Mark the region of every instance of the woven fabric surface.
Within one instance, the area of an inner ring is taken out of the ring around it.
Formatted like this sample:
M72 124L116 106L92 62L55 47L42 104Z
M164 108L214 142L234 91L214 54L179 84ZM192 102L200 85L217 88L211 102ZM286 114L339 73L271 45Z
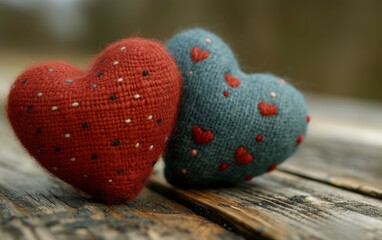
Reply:
M9 94L7 111L10 122L17 136L30 154L47 170L64 181L102 201L109 202L119 202L134 199L148 181L154 165L165 147L166 142L174 124L180 94L181 76L175 61L161 43L140 38L132 38L117 42L104 49L87 70L83 70L64 62L50 62L29 68L17 78Z
M303 96L300 92L280 78L271 74L246 74L241 71L232 51L219 37L210 32L200 29L192 29L180 33L172 38L166 45L175 58L181 70L184 82L177 124L170 140L168 150L165 155L165 175L169 182L175 185L187 187L213 187L230 186L272 170L294 153L304 139L309 118Z

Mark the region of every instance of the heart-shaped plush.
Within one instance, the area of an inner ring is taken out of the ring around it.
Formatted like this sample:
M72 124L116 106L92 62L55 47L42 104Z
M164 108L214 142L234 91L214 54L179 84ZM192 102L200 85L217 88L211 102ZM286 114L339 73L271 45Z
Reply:
M168 42L168 48L175 58L181 70L183 77L183 89L177 124L170 140L168 150L165 155L165 175L169 182L175 185L193 187L208 187L229 186L242 181L275 169L278 165L289 157L303 141L307 126L307 113L305 103L302 94L282 79L270 74L245 74L240 69L234 55L226 44L217 36L207 31L200 29L192 29L178 34Z
M7 111L12 126L16 134L29 153L48 171L78 189L106 202L119 202L134 199L139 193L148 180L154 165L165 147L166 141L172 129L176 115L180 92L181 76L175 61L163 45L154 41L137 38L133 38L120 41L111 45L100 54L89 69L85 71L64 62L50 62L30 68L19 76L13 86L9 95Z

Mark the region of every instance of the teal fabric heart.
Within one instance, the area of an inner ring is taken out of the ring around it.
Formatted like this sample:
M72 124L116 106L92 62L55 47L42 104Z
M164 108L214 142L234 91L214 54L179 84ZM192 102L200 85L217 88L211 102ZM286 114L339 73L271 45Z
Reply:
M217 36L199 28L182 32L173 37L167 44L168 49L174 56L183 75L183 90L178 119L165 156L165 175L168 181L174 185L188 187L213 187L230 186L272 170L294 153L304 139L309 118L303 95L292 86L279 77L269 74L247 74L242 72L230 48Z

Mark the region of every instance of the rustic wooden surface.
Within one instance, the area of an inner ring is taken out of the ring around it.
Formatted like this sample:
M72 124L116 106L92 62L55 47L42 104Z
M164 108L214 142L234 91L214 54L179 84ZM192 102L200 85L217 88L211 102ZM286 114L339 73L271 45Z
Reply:
M162 178L154 178L151 188L156 190L173 194L183 203L193 209L201 209L214 217L224 219L229 222L234 230L249 238L255 236L267 239L375 239L382 236L382 207L380 201L328 186L312 181L306 180L294 175L277 171L266 176L256 179L249 184L242 184L240 187L222 190L218 189L202 191L190 190L184 190L173 188L165 183Z
M290 159L287 164L280 166L280 170L306 178L335 186L363 194L382 199L382 152L381 148L361 146L357 145L350 145L345 143L323 140L317 140L311 139L298 154Z
M69 186L45 173L24 151L15 138L4 116L4 94L0 94L0 194L0 240L19 239L209 239L382 239L382 121L382 108L378 105L334 99L320 98L307 98L311 107L312 119L308 139L297 154L275 172L256 178L249 183L242 184L235 188L198 190L174 188L163 179L161 170L162 164L158 165L150 184L135 201L119 205L104 205L78 193ZM4 84L0 91L5 93ZM366 114L369 118L362 118Z

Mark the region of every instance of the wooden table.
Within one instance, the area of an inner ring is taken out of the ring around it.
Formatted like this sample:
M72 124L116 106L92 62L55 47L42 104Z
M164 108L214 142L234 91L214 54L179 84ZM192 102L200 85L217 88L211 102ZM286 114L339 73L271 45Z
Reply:
M155 171L150 184L136 200L122 205L104 205L78 193L69 186L45 173L24 151L13 135L5 118L3 108L0 112L0 240L19 239L209 239L382 239L382 110L381 106L347 100L332 99L325 97L308 98L312 117L308 139L296 155L274 172L257 178L236 188L200 190L186 190L178 189L166 183L161 174L161 164Z

